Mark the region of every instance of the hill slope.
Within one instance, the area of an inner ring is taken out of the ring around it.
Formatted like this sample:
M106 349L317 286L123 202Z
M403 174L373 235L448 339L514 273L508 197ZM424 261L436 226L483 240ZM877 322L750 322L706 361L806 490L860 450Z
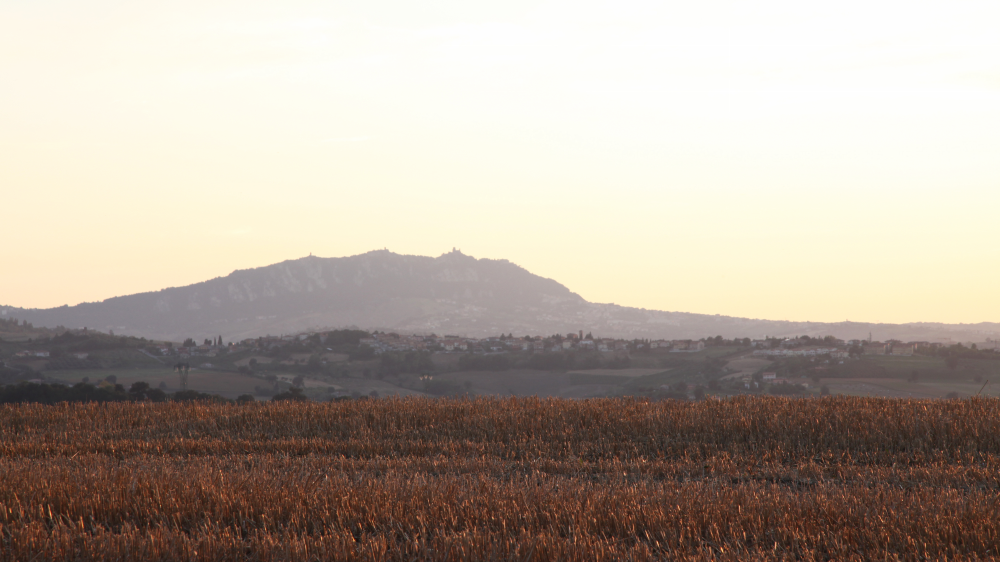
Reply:
M866 338L871 331L876 339L981 341L1000 331L1000 324L961 325L788 322L648 310L588 302L558 282L537 276L506 260L477 259L455 251L436 257L401 255L382 250L344 258L307 257L253 269L236 271L227 276L187 286L50 309L0 308L0 317L27 320L37 326L90 327L119 333L174 340L222 335L229 340L268 334L291 333L312 328L352 326L408 332L481 336L512 332L516 334L548 334L584 330L603 336L655 338L698 338L715 335L747 337L794 335L834 335L844 338Z

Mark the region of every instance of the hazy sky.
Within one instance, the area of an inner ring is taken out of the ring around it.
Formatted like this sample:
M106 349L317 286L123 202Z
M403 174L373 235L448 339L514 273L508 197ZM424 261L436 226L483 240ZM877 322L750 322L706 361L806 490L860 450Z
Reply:
M309 254L341 257L384 247L399 253L437 255L456 247L475 257L504 258L566 285L589 300L660 309L778 319L838 321L1000 321L1000 2L990 1L690 2L247 1L183 0L167 2L0 0L0 204L5 235L0 246L0 305L49 307L180 285Z

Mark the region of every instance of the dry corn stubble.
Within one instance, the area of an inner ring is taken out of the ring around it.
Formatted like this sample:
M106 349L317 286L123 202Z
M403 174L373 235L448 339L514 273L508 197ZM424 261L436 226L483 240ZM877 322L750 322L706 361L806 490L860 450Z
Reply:
M602 400L481 399L473 400L368 400L322 404L107 404L1 407L0 416L0 559L325 560L467 560L844 559L993 558L1000 543L1000 402L995 400L931 401L852 398L809 400L757 398L691 403Z

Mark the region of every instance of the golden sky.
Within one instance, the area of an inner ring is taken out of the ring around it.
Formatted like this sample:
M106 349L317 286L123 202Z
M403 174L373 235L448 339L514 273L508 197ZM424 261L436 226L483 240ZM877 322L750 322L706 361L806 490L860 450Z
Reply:
M1000 5L996 1L696 2L225 1L211 0L162 2L7 0L0 2L0 201L5 235L0 248L0 305L50 307L181 285L305 255L346 256L384 247L402 254L438 255L456 247L475 257L503 258L563 283L589 300L649 308L764 318L823 321L1000 321Z

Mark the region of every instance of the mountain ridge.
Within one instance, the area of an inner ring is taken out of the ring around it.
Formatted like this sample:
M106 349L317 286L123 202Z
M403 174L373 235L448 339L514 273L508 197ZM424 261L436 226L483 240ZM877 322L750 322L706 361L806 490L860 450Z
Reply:
M436 257L397 254L386 250L376 250L352 256L329 258L310 256L254 268L236 270L229 274L189 285L109 298L102 301L45 309L27 309L0 305L0 317L17 318L45 327L91 328L167 340L208 337L223 334L232 339L327 328L354 327L416 333L452 333L478 337L510 332L521 335L544 335L582 330L609 337L683 339L713 336L750 337L806 335L833 335L847 339L863 339L871 332L876 338L910 341L981 341L998 337L1000 323L958 324L927 323L891 324L852 322L830 323L764 320L680 312L660 311L589 302L560 283L531 273L506 259L478 259L455 250Z

